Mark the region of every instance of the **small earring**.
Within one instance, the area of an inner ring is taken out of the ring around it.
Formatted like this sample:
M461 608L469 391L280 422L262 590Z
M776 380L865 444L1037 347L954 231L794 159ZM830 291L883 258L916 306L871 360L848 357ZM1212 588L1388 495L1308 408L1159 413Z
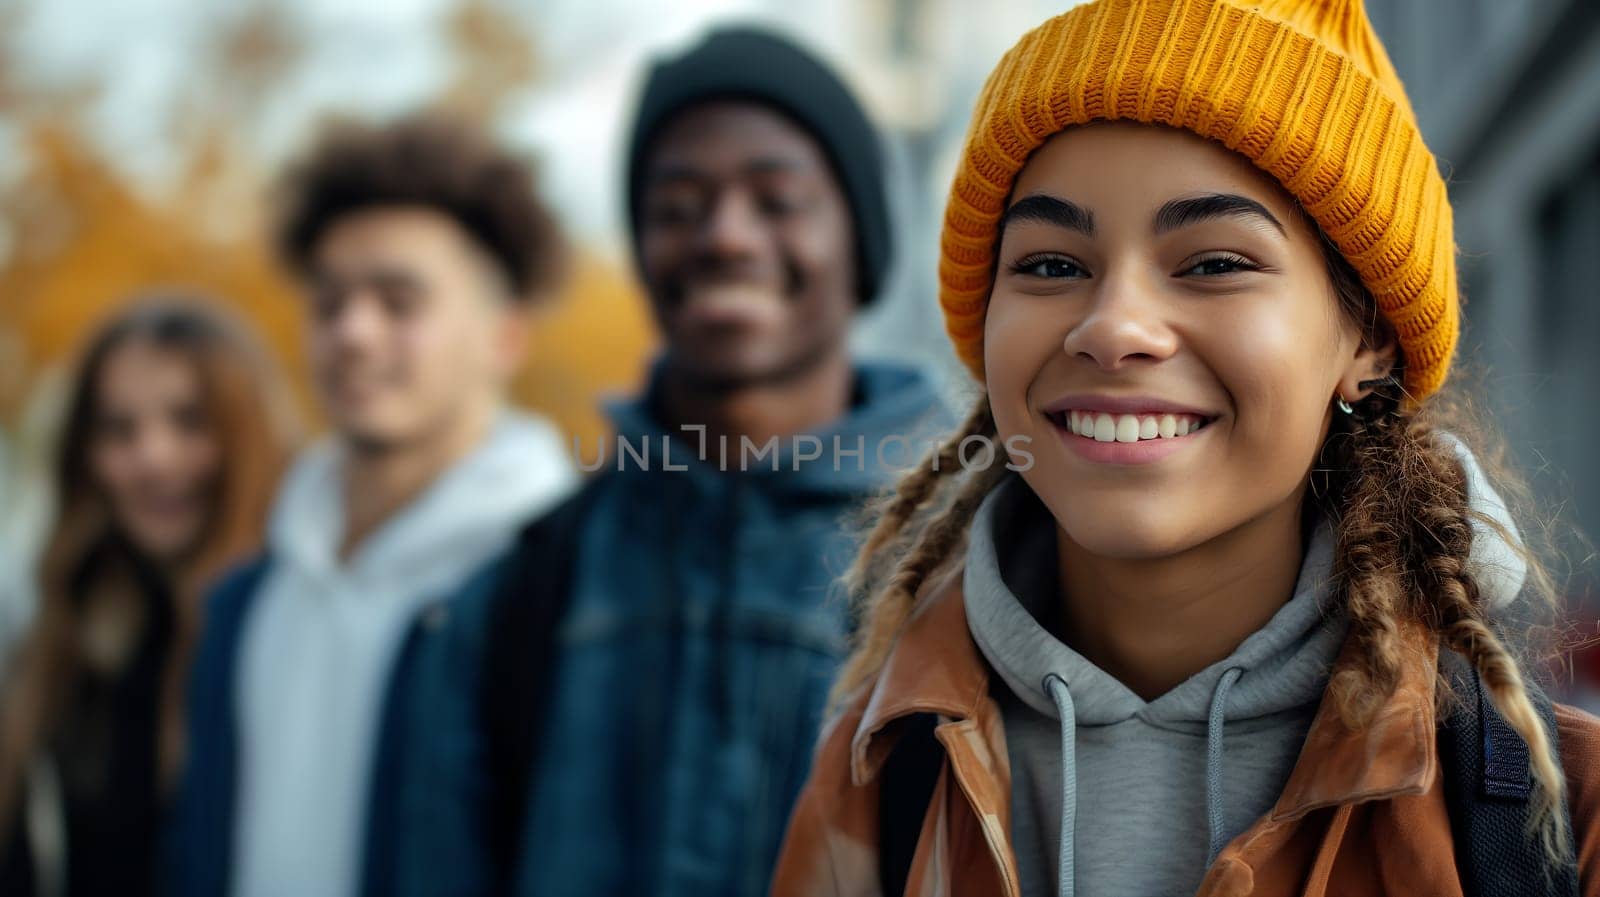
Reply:
M1336 395L1335 403L1337 408L1342 412L1347 415L1353 414L1354 410L1350 403L1345 400L1342 395Z

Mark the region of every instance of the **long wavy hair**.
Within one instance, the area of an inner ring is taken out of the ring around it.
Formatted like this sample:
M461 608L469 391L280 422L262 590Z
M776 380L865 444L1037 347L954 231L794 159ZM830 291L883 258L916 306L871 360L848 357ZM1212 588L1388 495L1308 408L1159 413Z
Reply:
M1466 475L1451 438L1470 444L1497 489L1513 509L1529 508L1527 487L1506 466L1485 424L1467 402L1448 393L1420 404L1404 401L1398 376L1386 377L1352 415L1339 415L1310 471L1309 508L1333 524L1336 535L1335 588L1361 652L1330 675L1329 691L1345 725L1360 729L1397 685L1404 658L1401 633L1404 623L1419 623L1472 663L1499 711L1530 745L1532 775L1537 787L1534 826L1549 856L1559 861L1570 857L1570 839L1562 811L1565 785L1554 749L1529 698L1527 672L1552 630L1543 625L1559 607L1559 597L1547 563L1538 530L1515 534L1469 506ZM835 709L869 683L881 669L896 637L932 576L957 560L979 503L1007 475L1003 452L986 469L963 468L957 453L966 436L997 437L988 396L982 394L960 428L870 509L863 547L845 577L859 618L854 647L833 690ZM1494 530L1527 562L1528 574L1519 602L1520 625L1492 619L1468 565L1475 521ZM1342 313L1360 325L1368 342L1385 338L1387 331L1372 295L1331 241L1322 235L1323 255ZM1448 683L1440 679L1441 712L1451 699Z
M293 411L283 382L262 347L242 326L197 297L165 294L142 299L98 329L83 351L73 373L53 470L58 512L40 564L37 614L6 679L0 714L0 843L14 819L28 765L46 746L70 708L75 688L87 671L85 641L91 627L111 627L117 639L130 642L155 621L140 610L153 592L162 603L154 612L168 632L162 670L158 752L162 781L169 781L182 755L182 688L199 624L201 594L213 578L260 547L268 505L296 434ZM221 468L201 537L176 570L164 569L143 555L118 525L91 461L100 404L98 391L107 363L120 349L141 344L181 356L196 371L206 420L220 446Z

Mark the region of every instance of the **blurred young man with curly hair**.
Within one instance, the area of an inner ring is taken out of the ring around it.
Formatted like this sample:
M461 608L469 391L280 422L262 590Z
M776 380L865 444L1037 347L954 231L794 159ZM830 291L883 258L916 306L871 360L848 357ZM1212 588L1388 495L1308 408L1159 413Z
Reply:
M385 777L404 743L392 736L393 710L420 645L449 636L449 598L479 568L507 547L518 525L565 493L576 477L552 425L505 408L505 389L525 350L530 310L551 292L562 267L563 243L525 165L470 133L437 119L415 118L385 127L335 130L289 175L278 243L306 293L308 359L332 435L299 460L278 497L264 558L225 581L210 603L191 696L191 750L173 836L172 874L177 893L200 895L342 897L362 892L384 840L372 827L392 815L384 807L395 796Z

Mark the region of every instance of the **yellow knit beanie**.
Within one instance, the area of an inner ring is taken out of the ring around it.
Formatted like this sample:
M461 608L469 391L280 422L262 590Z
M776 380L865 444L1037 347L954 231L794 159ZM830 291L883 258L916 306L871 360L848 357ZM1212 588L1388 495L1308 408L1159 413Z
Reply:
M977 378L983 380L983 331L1001 215L1014 183L1030 154L1051 136L1074 124L1120 119L1178 127L1221 142L1276 178L1303 206L1349 260L1397 333L1406 363L1404 385L1412 403L1433 394L1444 382L1458 337L1459 317L1451 209L1434 157L1424 145L1401 82L1357 0L1098 0L1057 16L1027 34L999 62L980 95L948 202L941 239L940 300L957 353Z

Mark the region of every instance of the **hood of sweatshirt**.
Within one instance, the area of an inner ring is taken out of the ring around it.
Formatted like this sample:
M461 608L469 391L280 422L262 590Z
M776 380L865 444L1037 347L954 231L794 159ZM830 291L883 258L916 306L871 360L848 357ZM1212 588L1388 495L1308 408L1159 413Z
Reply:
M606 409L615 427L615 439L605 446L602 469L627 471L682 469L693 479L729 471L747 473L771 490L799 495L845 496L867 494L880 488L896 474L913 468L938 439L947 436L955 421L941 403L930 379L917 368L886 362L858 362L851 404L842 416L817 431L777 438L770 452L756 443L745 449L731 439L724 447L706 437L706 461L696 457L704 432L687 425L674 433L662 420L660 409L662 362L655 363L648 387L640 397L607 403ZM591 470L602 456L585 446L579 462Z
M1010 690L1033 710L1060 722L1063 780L1058 893L1072 895L1076 776L1074 748L1077 726L1107 726L1137 716L1150 725L1207 733L1207 813L1210 824L1210 858L1223 848L1220 794L1224 727L1319 701L1348 627L1343 612L1330 606L1334 537L1330 527L1319 525L1308 542L1296 586L1286 602L1262 628L1245 639L1229 656L1205 668L1154 700L1146 701L1055 637L1038 622L1058 596L1055 521L1022 479L1013 474L990 492L973 521L963 579L966 615L976 645ZM1475 521L1471 565L1486 603L1497 609L1513 602L1526 574L1517 554L1494 526ZM1519 537L1500 496L1492 490L1472 454L1452 438L1467 475L1470 506L1514 539Z
M344 584L364 593L430 593L453 586L508 545L520 525L559 499L577 484L577 476L556 428L539 417L502 411L483 442L437 478L420 495L368 537L347 561L338 557L345 527L341 447L335 439L325 439L304 452L287 476L269 524L268 545L275 564L286 564L310 580L341 592Z

